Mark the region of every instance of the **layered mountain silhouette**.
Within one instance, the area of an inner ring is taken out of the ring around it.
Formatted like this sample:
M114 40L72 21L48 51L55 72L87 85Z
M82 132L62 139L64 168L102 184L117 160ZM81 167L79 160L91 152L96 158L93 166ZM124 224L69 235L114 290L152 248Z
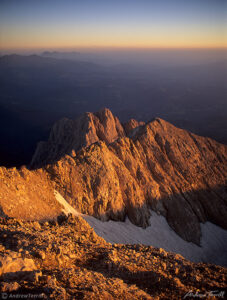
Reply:
M209 138L200 137L189 132L178 128L161 119L155 119L145 124L132 119L124 125L106 108L96 113L86 113L76 120L62 119L53 126L48 141L39 143L30 165L30 170L24 167L18 170L14 168L10 169L0 168L1 187L0 192L0 203L2 214L23 219L45 219L55 217L60 213L62 208L56 200L54 190L58 191L76 210L82 213L92 215L105 221L110 220L124 220L127 216L133 224L146 228L149 224L150 208L165 217L169 224L183 239L199 244L201 235L200 224L209 221L227 230L227 191L226 187L227 169L227 147Z

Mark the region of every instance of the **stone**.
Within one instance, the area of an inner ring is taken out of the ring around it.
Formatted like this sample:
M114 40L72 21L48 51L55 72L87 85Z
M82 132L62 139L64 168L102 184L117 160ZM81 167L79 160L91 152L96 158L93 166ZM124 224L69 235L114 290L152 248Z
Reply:
M20 287L20 285L16 282L2 282L1 285L1 291L4 292L10 292L18 290Z
M28 257L32 257L32 253L40 253L48 248L48 254L44 260L40 259L25 260L18 252L12 251L13 243L9 243L9 248L4 248L0 255L0 260L1 278L1 289L2 293L22 294L23 293L35 295L45 299L127 299L142 299L146 300L157 299L183 299L185 294L191 290L210 291L214 288L220 291L224 291L227 272L224 267L201 263L192 263L182 257L158 248L144 245L121 245L117 244L111 245L96 235L94 231L81 216L75 216L72 222L67 220L53 230L53 226L42 226L40 230L34 231L32 222L24 221L22 225L15 227L16 221L12 219L8 220L0 218L0 237L6 232L15 239L20 239L24 246L24 239L33 236L29 239L30 245L26 249ZM61 257L63 264L59 264L56 260L56 255ZM83 236L83 244L77 241L78 236ZM69 253L74 254L71 259ZM176 275L177 267L180 271Z
M60 225L68 219L68 217L63 211L57 218L57 223Z
M176 277L173 279L175 284L178 288L184 288L184 286L181 282L179 278Z
M34 229L36 230L40 230L41 228L40 224L38 222L34 222L33 225Z
M0 256L0 276L4 275L2 274L12 273L12 275L18 273L16 272L29 271L33 271L37 269L35 263L32 259L28 258L23 258L18 254L14 252L11 252L6 255L2 256Z
M44 251L38 251L34 253L34 256L43 260L46 258L46 255Z

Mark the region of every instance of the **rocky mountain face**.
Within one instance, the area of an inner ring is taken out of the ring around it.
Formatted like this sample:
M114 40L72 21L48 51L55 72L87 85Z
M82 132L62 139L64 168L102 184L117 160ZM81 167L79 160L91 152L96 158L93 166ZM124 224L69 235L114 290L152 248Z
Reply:
M59 122L55 123L50 133L49 140L46 142L40 142L32 159L30 167L35 168L41 167L46 164L58 161L63 156L66 154L71 154L83 147L86 147L100 140L108 144L116 140L117 138L125 136L125 132L118 118L113 116L110 110L104 109L96 113L86 113L79 118L75 120L66 119L66 118L60 120Z
M171 227L185 240L200 244L200 223L209 221L227 230L227 191L226 187L227 169L227 147L207 138L200 137L172 125L159 118L145 124L132 119L124 125L106 109L97 113L87 113L77 120L63 119L54 125L48 141L39 144L31 164L31 168L0 168L0 292L9 297L21 295L35 295L45 299L173 299L200 297L211 297L224 298L226 290L226 269L215 265L200 263L192 263L185 259L181 255L167 252L161 248L139 245L110 244L96 234L84 219L77 212L94 216L103 220L123 220L127 217L135 224L144 228L149 225L150 210L154 210L165 217ZM72 209L69 204L74 208L73 215L67 215Z
M39 144L31 164L31 168L43 167L36 170L12 170L0 169L1 180L0 203L3 213L12 217L21 217L27 219L45 219L51 210L51 216L61 211L54 197L54 189L58 191L75 209L82 213L92 215L103 220L124 220L127 215L133 224L144 227L149 226L150 209L164 216L170 225L184 240L200 244L200 223L209 221L227 230L227 212L226 208L227 198L226 182L227 174L227 147L208 138L200 137L172 125L159 118L145 124L132 120L122 126L119 121L107 108L95 114L87 113L75 121L64 119L55 124L52 130L48 141ZM32 213L27 215L14 208L14 203L19 207L27 205L32 205ZM43 211L39 209L43 200L47 206ZM8 201L12 204L11 210L7 205Z
M126 135L129 135L133 129L137 128L146 124L143 122L138 122L138 121L134 119L130 119L129 121L124 124L123 124L125 131Z
M7 169L1 166L0 171L0 216L5 216L20 217L21 219L28 220L35 219L39 220L52 218L56 218L61 213L62 207L56 200L53 190L53 187L46 172L41 169L32 172L23 166L19 171L15 168Z
M127 300L136 299L181 299L185 298L192 299L193 295L200 294L205 299L224 298L226 283L226 269L218 266L199 263L191 263L178 254L168 253L164 249L141 245L131 245L109 244L95 234L92 228L80 217L73 217L72 215L67 217L59 216L56 221L43 222L25 221L9 218L0 218L0 289L2 297L13 298L25 298L26 294L30 298L55 299L63 300L76 299L92 299L96 300L117 299Z

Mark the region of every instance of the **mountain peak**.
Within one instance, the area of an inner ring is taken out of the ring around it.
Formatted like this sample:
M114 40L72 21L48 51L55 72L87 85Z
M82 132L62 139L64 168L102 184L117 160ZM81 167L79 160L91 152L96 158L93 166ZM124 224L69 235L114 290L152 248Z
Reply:
M211 222L223 228L227 228L227 219L225 199L227 199L227 192L225 188L227 172L227 147L207 138L200 137L184 130L177 128L171 124L159 118L145 124L132 119L124 125L106 108L96 113L86 113L75 120L63 119L54 124L48 140L39 144L31 162L31 168L42 168L34 171L13 172L13 178L20 178L14 182L5 180L6 184L0 190L0 203L5 214L11 214L4 200L5 195L12 198L12 202L19 203L24 199L29 200L33 190L37 192L34 198L37 202L37 193L43 200L48 196L49 202L53 201L53 194L50 198L50 189L55 189L79 212L97 217L103 220L124 220L127 216L131 222L139 226L145 227L149 225L150 209L165 217L172 229L185 240L199 244L201 235L200 223ZM11 171L3 170L3 178L11 178ZM20 181L22 187L17 190L16 181ZM39 176L42 187L37 185ZM15 215L18 210L14 210Z
M54 124L51 130L48 141L39 143L31 162L30 167L35 168L40 167L46 164L54 162L58 160L66 154L70 154L74 151L77 151L83 147L86 147L98 141L103 141L108 144L125 135L124 129L117 117L113 116L112 112L108 108L104 108L95 113L87 112L75 120L64 118Z
M98 115L100 115L113 116L113 115L110 109L109 109L105 107L101 109L97 112L93 114Z

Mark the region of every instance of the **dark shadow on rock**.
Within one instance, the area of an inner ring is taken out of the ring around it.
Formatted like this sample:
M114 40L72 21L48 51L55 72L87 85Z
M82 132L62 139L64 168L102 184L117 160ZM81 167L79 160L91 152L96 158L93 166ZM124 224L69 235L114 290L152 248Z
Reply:
M200 223L210 222L226 230L227 230L227 211L226 207L227 195L227 186L223 185L212 189L200 190L196 190L178 194L172 194L168 197L159 199L158 201L150 199L140 206L130 205L129 207L125 207L119 211L109 210L105 213L99 214L98 211L94 211L93 216L103 221L113 220L114 221L124 221L127 216L134 225L145 228L150 224L149 220L150 216L150 209L165 217L169 225L180 237L188 242L192 242L199 246L200 246L201 234L201 230ZM78 204L71 200L70 204L75 208L78 209ZM162 203L162 208L160 209L159 203Z
M1 244L8 250L16 251L17 253L21 247L21 242L27 241L27 245L23 245L23 247L25 250L29 250L30 249L29 240L32 241L34 238L36 236L29 233L25 233L21 231L13 230L12 231L7 229L4 230L0 231L0 236Z

